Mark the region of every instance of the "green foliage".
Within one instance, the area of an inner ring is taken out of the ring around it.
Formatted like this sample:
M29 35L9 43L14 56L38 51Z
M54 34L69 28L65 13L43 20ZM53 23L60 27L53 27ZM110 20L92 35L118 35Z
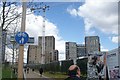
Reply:
M44 71L45 72L49 72L53 74L58 73L59 72L63 74L67 74L68 70L68 69L72 64L73 66L73 60L65 60L63 61L53 62L45 64L34 64L28 67L33 68L35 68L33 69L39 70L40 67L42 67ZM87 63L88 59L86 58L82 59L78 59L77 62L76 62L79 67L80 67L82 76L85 76L86 78L87 72Z
M12 78L13 76L14 80L16 79L16 75L13 73L12 72L12 68L11 70L10 66L5 66L4 68L3 66L2 73L2 77L3 79L10 78L11 78L11 72L12 74Z
M73 65L73 60L68 60L64 61L61 61L61 72L66 72L67 73L68 72L68 68L72 65Z
M86 75L87 73L87 65L88 59L86 58L82 59L78 59L77 61L77 65L80 67L81 73L82 75Z

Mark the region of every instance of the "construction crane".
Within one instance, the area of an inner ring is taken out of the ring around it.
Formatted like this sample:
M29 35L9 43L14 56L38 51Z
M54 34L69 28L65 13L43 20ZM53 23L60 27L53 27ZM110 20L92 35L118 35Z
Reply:
M46 10L49 10L49 6L45 5L41 7L34 9L36 8L31 8L31 12L33 10L41 9L43 12L43 19L42 32L42 52L41 59L42 57L41 64L45 64L45 20L46 16L45 18Z
M45 5L42 9L43 9L43 22L42 35L42 64L46 63L45 62L45 13L47 8L48 8L50 7Z

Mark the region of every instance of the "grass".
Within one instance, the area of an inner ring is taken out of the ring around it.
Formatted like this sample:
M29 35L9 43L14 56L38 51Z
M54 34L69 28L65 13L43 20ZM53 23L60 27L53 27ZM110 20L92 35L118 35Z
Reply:
M42 74L45 76L51 78L67 78L68 76L59 72L54 73L46 72Z
M0 80L2 77L2 67L0 65Z
M7 67L3 67L2 70L2 78L11 78L11 73L12 71L10 67L8 65ZM12 74L12 78L16 78L16 76L13 72Z
M64 73L57 72L55 73L46 72L42 74L45 76L51 78L61 78L61 79L69 77L68 76L68 75ZM86 80L86 76L88 75L85 75L81 74L81 78L82 80Z

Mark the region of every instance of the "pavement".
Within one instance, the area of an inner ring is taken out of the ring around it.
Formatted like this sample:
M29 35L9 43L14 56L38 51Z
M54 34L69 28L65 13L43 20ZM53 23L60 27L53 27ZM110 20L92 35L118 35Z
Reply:
M26 72L24 72L24 76L25 80L51 80L51 79L43 75L42 76L38 73L40 72L34 71L33 71L30 69L28 73Z

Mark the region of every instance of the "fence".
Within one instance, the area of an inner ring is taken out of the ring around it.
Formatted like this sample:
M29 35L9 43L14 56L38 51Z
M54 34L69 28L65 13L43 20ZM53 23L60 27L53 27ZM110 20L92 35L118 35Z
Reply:
M73 64L73 60L65 60L63 61L53 62L45 64L29 64L28 66L31 68L33 68L37 70L41 67L45 70L43 71L51 72L55 72L53 73L58 72L65 73L66 74L68 70L69 66ZM77 64L80 68L82 74L85 75L87 74L87 63L88 59L86 58L82 58L84 59L77 59L76 64L77 62Z

